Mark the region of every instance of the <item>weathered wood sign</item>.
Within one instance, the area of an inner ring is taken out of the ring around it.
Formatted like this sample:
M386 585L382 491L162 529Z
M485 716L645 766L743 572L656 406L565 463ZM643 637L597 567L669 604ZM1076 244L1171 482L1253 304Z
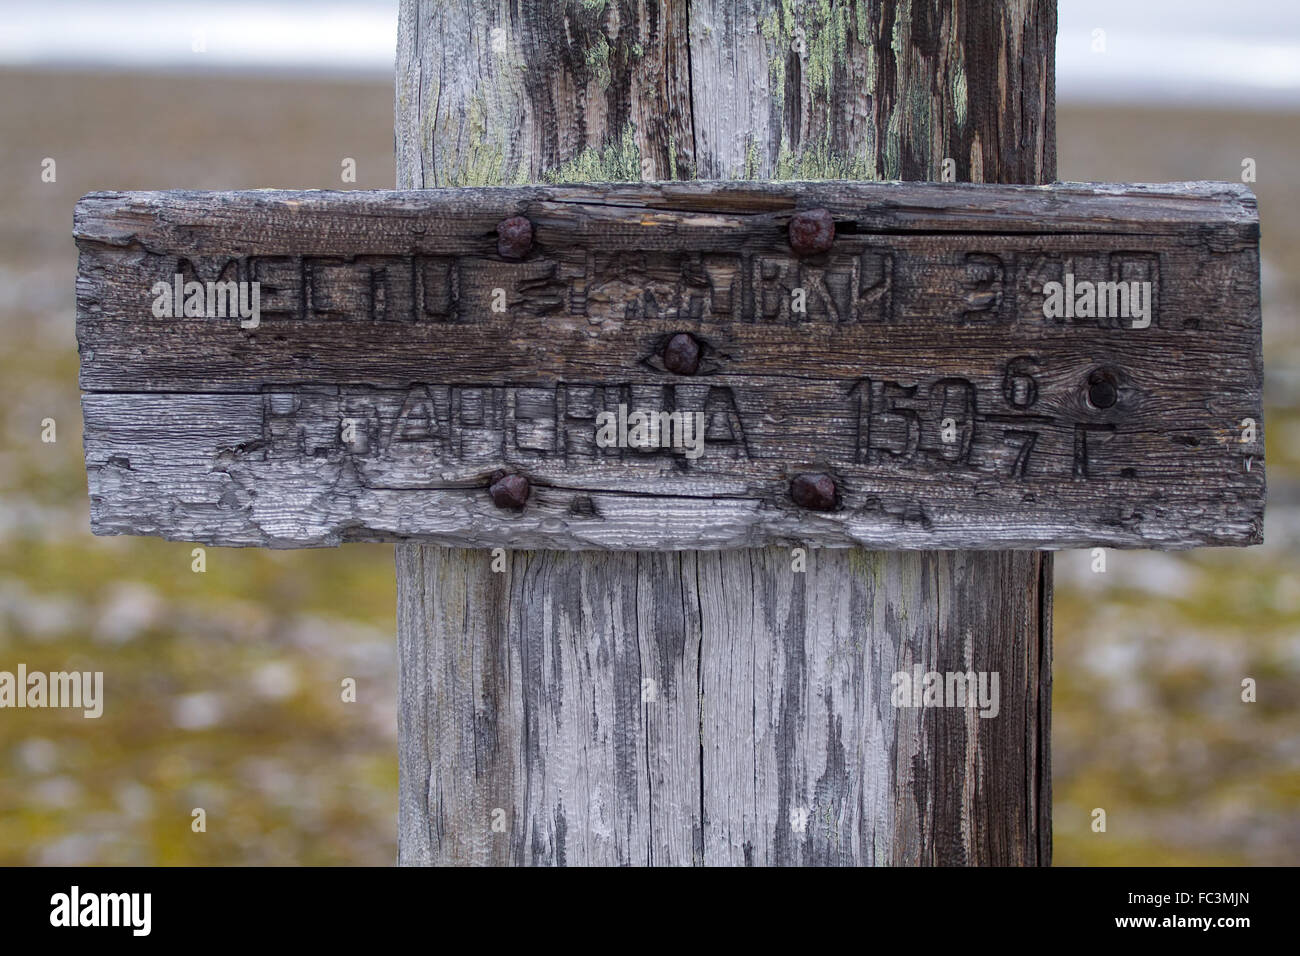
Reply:
M726 548L776 543L883 548L1050 548L1098 545L1172 548L1260 542L1264 495L1257 211L1244 187L1204 183L1149 186L691 182L687 183L368 192L94 193L76 206L78 332L92 523L95 532L149 534L213 544L296 547L393 538L455 545L566 548Z

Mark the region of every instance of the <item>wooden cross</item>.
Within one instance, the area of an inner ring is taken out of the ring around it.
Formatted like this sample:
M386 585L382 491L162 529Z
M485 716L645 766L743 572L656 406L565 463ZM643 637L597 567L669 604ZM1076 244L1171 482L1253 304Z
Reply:
M1259 543L1264 501L1258 221L1252 194L1229 184L1019 186L963 183L754 181L750 180L440 188L414 191L95 192L77 203L77 311L92 527L97 534L148 534L215 545L299 548L363 541L401 541L402 862L1047 862L1044 753L1012 772L1003 753L937 756L999 714L1033 728L1050 676L1050 647L1034 646L1050 613L1050 571L1009 553L989 578L969 551L1109 546L1171 548ZM494 64L551 36L546 20L496 23L485 4L468 20L434 2L403 4L398 111L445 141L449 130L408 103L401 62L431 54L415 26L455 42L488 40L479 56ZM723 25L741 43L740 6L718 0L674 33L677 12L623 25L643 46L716 49L701 27ZM977 794L964 798L910 775L909 762L962 763ZM918 597L961 599L928 638L905 619ZM1006 31L1050 30L1034 55L1050 63L1053 10L1043 2ZM965 549L927 566L857 550ZM563 16L604 38L610 23L568 6ZM1031 790L1000 810L996 800L1028 772ZM979 823L995 836L966 834L973 808L1004 821ZM529 69L572 70L569 39L562 60L534 59ZM405 76L424 89L424 63Z

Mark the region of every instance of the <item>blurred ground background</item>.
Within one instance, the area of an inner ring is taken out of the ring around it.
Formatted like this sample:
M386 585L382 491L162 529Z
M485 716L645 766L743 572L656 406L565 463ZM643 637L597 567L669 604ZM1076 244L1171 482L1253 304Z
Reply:
M389 864L395 859L396 765L393 549L362 544L324 551L207 550L207 573L191 572L191 545L89 535L74 332L72 208L77 197L96 188L339 187L340 162L357 160L357 189L392 186L392 81L32 71L0 70L0 669L106 671L108 707L98 722L64 710L8 710L0 714L0 864ZM1300 861L1300 281L1300 155L1300 116L1287 112L1062 106L1057 117L1061 179L1126 181L1239 180L1243 157L1256 159L1263 231L1269 514L1264 548L1172 554L1109 551L1106 574L1094 574L1088 553L1062 553L1057 562L1054 736L1056 864L1293 864ZM1259 703L1239 700L1244 676L1258 680ZM1095 806L1109 814L1105 835L1088 828ZM194 807L208 811L207 833L190 832ZM357 703L340 700L340 681L357 680ZM57 420L57 442L41 443L41 421ZM45 156L57 160L57 182L40 181Z
M357 160L357 188L393 187L392 84L297 80L0 72L0 661L0 670L105 670L107 706L98 721L61 709L0 711L0 864L392 864L396 854L395 579L393 547L356 545L321 552L207 549L205 574L192 572L191 545L139 538L89 536L74 330L72 207L81 194L97 188L250 188L273 185L340 188L340 161ZM207 833L191 833L191 810L207 810ZM40 421L57 420L57 442L41 443ZM40 163L55 158L57 182L41 183ZM357 680L357 702L342 702L341 680Z

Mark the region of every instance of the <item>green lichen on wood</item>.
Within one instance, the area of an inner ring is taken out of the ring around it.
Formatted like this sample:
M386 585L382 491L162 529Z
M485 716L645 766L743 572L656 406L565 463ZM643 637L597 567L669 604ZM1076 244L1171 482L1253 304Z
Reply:
M822 0L797 7L792 0L782 0L771 13L760 20L759 28L769 47L769 76L772 96L779 102L784 102L787 58L792 50L800 57L802 74L810 96L828 98L833 87L836 70L847 63L850 43L852 39L867 50L869 79L874 90L875 71L869 5L866 0L844 3Z
M439 102L438 91L440 87L438 79L435 75L430 81L431 85L430 95L424 110L419 116L419 145L421 160L421 166L425 169L432 168L429 160L432 154L432 141L434 136L437 117L433 115L433 104ZM418 183L420 179L420 171L412 170L407 170L405 176L411 179L413 185Z
M585 62L590 74L590 78L594 80L599 88L603 91L609 88L612 78L610 63L610 45L604 34L600 34L585 52Z
M769 80L771 95L776 102L783 102L785 74L785 51L789 45L783 41L780 12L776 10L770 15L762 19L759 25L761 34L767 42L770 51L769 58Z
M847 552L850 571L853 576L861 580L869 582L868 591L874 593L877 589L879 581L884 580L885 568L885 552L855 548Z
M899 179L902 175L903 142L910 143L914 152L924 152L920 159L929 177L939 179L942 156L934 155L934 123L949 124L943 100L925 83L917 81L908 83L895 99L886 122L882 156L882 172L885 179ZM895 59L898 75L903 75L909 44L905 37L912 15L910 0L902 0L896 9L890 35L890 49ZM967 111L967 89L964 71L949 78L952 107L957 128L964 124ZM912 69L918 69L918 64L912 59Z
M956 130L960 131L965 129L967 122L968 98L967 80L964 69L964 64L959 58L951 63L950 90L953 106Z
M578 182L633 182L641 180L641 154L636 141L634 124L628 123L617 140L609 143L602 148L586 147L576 156L553 171L544 174L545 181L554 184Z
M749 180L758 178L761 160L758 144L752 135L748 137L746 149L745 168L741 178Z
M860 82L865 91L874 96L879 73L870 5L864 0L845 3L823 0L798 5L794 0L779 0L757 23L767 47L771 101L783 112L787 99L788 64L791 52L798 56L802 89L798 92L806 108L823 112L837 84L842 84L853 57L855 82ZM877 132L870 128L857 155L841 155L831 148L829 130L818 142L791 146L791 130L784 131L771 175L779 179L878 179L875 158ZM758 146L752 143L746 157L744 174L747 179L762 172Z
M878 60L876 50L873 43L864 40L861 41L863 49L863 60L864 68L863 85L864 91L874 98L878 83Z
M433 168L431 144L455 157L455 161L442 163L443 175L439 177L439 185L455 187L500 185L527 182L527 169L523 163L516 163L514 169L509 169L507 155L500 133L488 122L491 111L483 95L476 95L468 101L464 123L455 124L435 116L427 116L423 124L424 132L423 148L426 168ZM431 102L437 103L436 95L430 98Z
M772 178L761 174L762 162L757 145L751 142L746 152L743 168L732 168L728 170L723 178L737 180L750 180Z
M890 113L885 132L883 148L881 155L881 171L883 179L900 179L901 161L901 140L902 134L900 110L896 107Z
M795 152L783 137L772 178L779 180L868 180L876 178L874 166L864 153L846 156L837 153L825 142L809 145Z
M853 4L853 15L856 37L859 44L869 49L873 46L872 41L873 37L872 22L870 11L870 4L864 0L859 0Z
M476 96L470 100L466 124L463 132L468 138L469 148L463 155L463 161L460 167L458 181L450 184L456 186L485 185L505 182L505 155L501 146L491 141L488 124L486 104L481 97Z
M399 79L399 83L397 101L399 115L403 116L409 115L410 109L410 80L404 76Z
M828 0L822 1L805 7L806 17L810 22L803 28L803 37L806 49L806 63L804 68L810 95L830 97L836 67L846 64L853 10L842 4L833 4Z
M884 178L895 179L900 177L901 164L902 114L899 102L895 99L887 124L882 158ZM897 66L903 59L903 42L901 36L901 28L904 21L903 3L895 11L895 18L891 28L890 48Z
M903 0L895 10L895 17L891 29L891 38L890 47L896 59L901 60L903 54L904 44L902 37L902 26L910 20L911 6L909 0Z
M930 178L939 179L939 163L942 158L932 155L936 120L942 125L947 119L936 111L942 107L936 103L930 91L919 84L912 84L906 92L906 96L898 101L896 109L902 111L907 122L908 140L914 153L925 153L921 158Z

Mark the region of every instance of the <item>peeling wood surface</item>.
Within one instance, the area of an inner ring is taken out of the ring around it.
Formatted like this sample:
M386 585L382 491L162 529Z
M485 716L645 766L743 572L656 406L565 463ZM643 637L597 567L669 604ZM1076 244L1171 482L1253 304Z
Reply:
M1251 193L1229 184L1003 186L840 183L690 183L383 192L102 193L77 204L78 321L93 526L98 533L148 533L213 544L293 547L391 539L459 545L552 548L729 548L777 543L898 548L1136 546L1172 548L1260 541L1264 492L1257 219ZM155 282L167 289L181 280L260 282L260 322L244 329L238 316L155 317ZM1047 282L1146 284L1149 313L1101 317L1044 317ZM820 206L833 212L838 235L829 254L797 258L785 238L792 211ZM802 472L833 474L839 501L831 513L806 512L789 498L790 480ZM496 509L485 490L499 469L527 474L534 491L522 513ZM525 214L535 226L534 246L522 262L496 253L496 222ZM704 349L698 374L677 376L663 365L663 344L678 332L692 333ZM635 413L686 415L654 448L636 447ZM601 414L620 418L618 446L597 444ZM1100 375L1114 390L1114 405L1097 405L1090 386ZM1256 439L1241 442L1244 419L1256 421Z

